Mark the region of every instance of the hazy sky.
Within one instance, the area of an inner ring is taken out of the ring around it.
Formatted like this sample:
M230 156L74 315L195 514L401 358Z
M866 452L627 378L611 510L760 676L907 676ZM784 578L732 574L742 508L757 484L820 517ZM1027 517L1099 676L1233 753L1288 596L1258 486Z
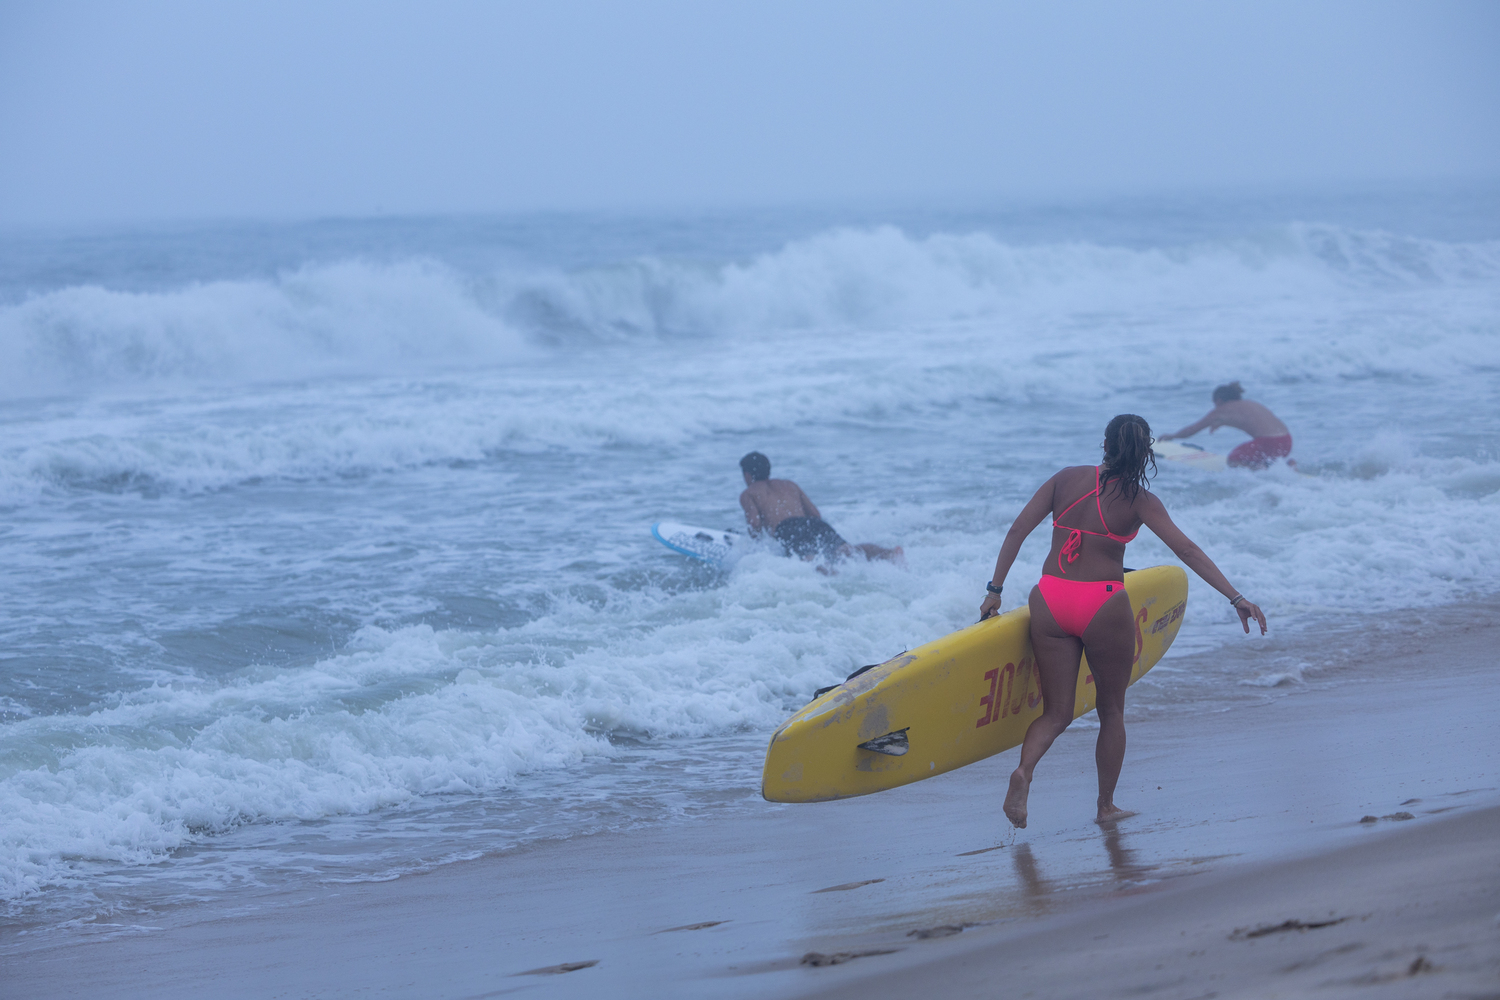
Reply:
M0 0L0 225L211 216L282 216L600 207L678 207L863 201L959 201L1238 185L1500 176L1500 2L1227 2L1131 3L629 0L536 0L527 3L234 0L91 2Z

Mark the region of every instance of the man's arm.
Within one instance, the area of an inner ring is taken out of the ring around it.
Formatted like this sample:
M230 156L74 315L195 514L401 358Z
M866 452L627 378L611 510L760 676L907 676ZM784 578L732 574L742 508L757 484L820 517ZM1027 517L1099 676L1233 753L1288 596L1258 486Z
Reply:
M762 534L763 522L758 507L748 488L741 493L739 500L744 512L751 537L758 537Z
M1165 441L1180 438L1190 437L1212 424L1215 431L1222 421L1215 419L1219 409L1217 405L1213 410L1197 421L1184 427L1176 432L1159 436L1157 440Z

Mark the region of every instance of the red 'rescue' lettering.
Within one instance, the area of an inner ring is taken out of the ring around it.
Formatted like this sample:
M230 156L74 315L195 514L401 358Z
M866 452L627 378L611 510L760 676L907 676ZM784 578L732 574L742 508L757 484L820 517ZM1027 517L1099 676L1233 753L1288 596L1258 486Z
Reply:
M1000 717L1003 718L1010 713L1010 695L1014 690L1016 667L1015 663L1007 663L1000 673L1000 679L997 689L997 694L1001 708Z
M1027 699L1027 693L1033 664L1029 656L1021 660L1016 671L1015 680L1012 686L1012 691L1019 685L1020 692L1009 706L1009 714L1019 714L1023 704ZM1031 700L1033 708L1035 703L1035 697Z
M1139 662L1143 650L1144 642L1142 631L1142 627L1146 621L1148 616L1148 608L1142 607L1140 611L1135 617L1135 632L1136 646L1132 666Z
M1000 671L996 669L991 669L984 674L984 678L989 681L988 694L980 699L980 704L987 707L984 716L976 721L976 728L989 724L994 716L996 685Z
M1026 683L1031 675L1031 657L1022 657L1022 661L1016 664L1016 678L1011 683L1011 697L1005 703L1008 715L1022 715L1022 707L1026 702ZM1017 687L1021 691L1017 695Z

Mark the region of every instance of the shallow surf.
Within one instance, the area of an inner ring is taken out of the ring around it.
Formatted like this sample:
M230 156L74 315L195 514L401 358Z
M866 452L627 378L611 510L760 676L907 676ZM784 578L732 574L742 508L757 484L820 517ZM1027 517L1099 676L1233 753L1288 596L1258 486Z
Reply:
M9 362L0 410L0 590L6 601L0 699L0 881L12 921L61 923L288 886L380 879L540 841L763 809L753 790L764 736L818 687L971 622L1009 517L1056 466L1093 461L1105 420L1127 410L1174 429L1204 412L1212 385L1236 377L1292 426L1300 469L1212 474L1164 466L1155 485L1180 523L1272 617L1270 640L1245 640L1222 599L1195 583L1178 646L1131 694L1134 712L1199 714L1329 681L1366 638L1343 629L1350 613L1409 617L1496 591L1500 543L1489 530L1500 489L1500 235L1360 218L1344 202L1307 200L1294 215L1224 203L1099 213L1092 230L1077 210L933 215L894 226L819 217L697 221L573 221L560 232L441 220L350 226L311 242L302 228L122 234L100 249L58 237L31 269L11 269L0 306L0 354ZM764 552L718 574L665 551L647 532L653 520L736 526L739 456L754 447L804 487L846 539L905 546L907 567L852 564L832 578ZM1170 559L1147 532L1130 549L1132 566ZM155 247L173 264L142 277L141 256ZM1017 565L1040 564L1040 534ZM1196 440L1227 452L1225 433Z

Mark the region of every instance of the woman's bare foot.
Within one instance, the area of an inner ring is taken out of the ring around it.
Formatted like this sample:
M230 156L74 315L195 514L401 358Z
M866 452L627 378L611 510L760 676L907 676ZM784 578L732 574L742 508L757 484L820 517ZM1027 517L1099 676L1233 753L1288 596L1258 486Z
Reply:
M1027 824L1027 804L1030 782L1018 767L1010 777L1008 793L1004 801L1003 812L1016 828L1025 828Z
M1100 802L1096 822L1102 824L1137 815L1135 811L1126 810L1116 806L1111 802L1106 803Z

